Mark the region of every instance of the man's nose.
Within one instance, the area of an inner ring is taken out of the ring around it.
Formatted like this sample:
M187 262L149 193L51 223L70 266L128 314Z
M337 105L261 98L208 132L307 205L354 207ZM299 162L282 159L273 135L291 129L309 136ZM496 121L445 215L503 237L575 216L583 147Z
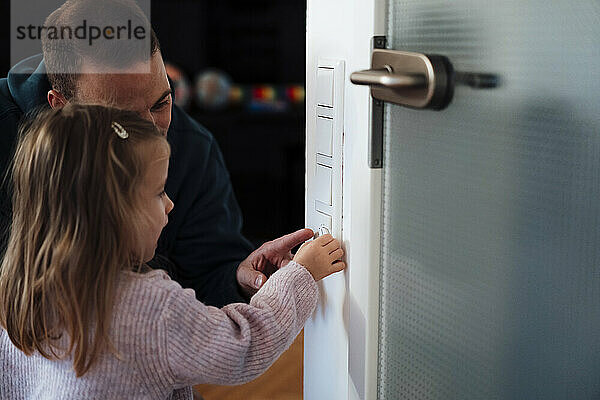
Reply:
M173 202L167 194L166 196L166 201L167 199L165 210L166 210L166 214L169 214L172 210L174 208L174 204Z

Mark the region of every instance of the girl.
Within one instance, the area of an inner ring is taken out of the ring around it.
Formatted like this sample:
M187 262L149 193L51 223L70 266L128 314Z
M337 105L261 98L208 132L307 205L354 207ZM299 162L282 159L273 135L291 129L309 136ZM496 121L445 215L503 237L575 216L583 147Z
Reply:
M192 289L183 289L160 270L148 271L145 263L153 257L158 237L174 205L164 191L170 152L166 138L149 122L130 112L90 105L69 105L61 110L44 112L25 127L15 154L12 178L14 188L12 226L7 250L0 273L0 399L31 398L192 399L191 385L200 383L237 384L257 378L290 345L316 306L318 294L315 282L345 267L339 242L327 234L302 246L291 262L273 274L249 304L232 304L220 309L206 306L196 300Z

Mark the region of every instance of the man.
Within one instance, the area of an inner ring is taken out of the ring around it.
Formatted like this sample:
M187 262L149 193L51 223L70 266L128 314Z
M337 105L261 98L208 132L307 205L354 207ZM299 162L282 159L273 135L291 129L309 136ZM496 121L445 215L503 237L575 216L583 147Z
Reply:
M311 229L304 229L267 243L249 255L252 245L240 234L242 219L218 145L211 134L173 103L170 83L166 74L158 40L150 27L150 58L115 41L98 41L93 47L86 41L72 40L64 43L42 36L43 54L26 59L12 68L7 77L0 80L0 170L6 172L13 154L19 121L23 116L39 107L59 108L70 102L101 103L135 111L152 122L166 134L172 150L166 191L176 204L160 237L155 258L151 264L168 269L183 286L193 288L198 299L210 305L221 306L233 302L245 301L262 286L270 274L291 259L291 249L312 237ZM110 10L107 18L127 14L127 18L142 23L147 21L137 6L127 0L70 0L49 16L44 26L77 26L85 19ZM9 188L3 186L0 196L0 222L4 229L0 244L5 247L11 217Z

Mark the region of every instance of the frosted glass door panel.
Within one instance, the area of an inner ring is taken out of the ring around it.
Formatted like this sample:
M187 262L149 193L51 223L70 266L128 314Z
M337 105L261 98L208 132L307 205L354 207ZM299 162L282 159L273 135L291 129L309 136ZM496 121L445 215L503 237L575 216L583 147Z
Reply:
M379 399L599 399L600 389L600 4L597 0L565 1L466 1L390 0L388 7L388 49L446 55L457 71L498 74L501 84L495 89L478 89L457 85L451 106L441 112L417 110L386 104L382 259L379 339Z

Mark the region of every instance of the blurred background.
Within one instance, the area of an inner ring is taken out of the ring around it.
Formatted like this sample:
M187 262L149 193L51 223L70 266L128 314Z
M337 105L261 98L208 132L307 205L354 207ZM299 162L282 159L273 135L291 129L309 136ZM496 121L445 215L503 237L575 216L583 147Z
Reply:
M195 119L210 130L220 145L228 168L235 193L244 217L243 233L255 246L304 226L305 116L304 94L305 66L306 0L152 0L151 21L159 39L168 73L174 85L175 101ZM302 363L303 343L301 334L287 352L262 376L249 384L236 387L204 385L195 388L206 400L248 399L298 400L302 398ZM2 1L0 5L0 71L0 76L5 77L10 67L10 1Z
M305 77L305 30L306 0L252 0L152 0L151 21L159 39L168 73L174 84L176 103L212 132L221 147L244 218L243 231L247 238L257 245L302 227L304 223L304 159L305 125L304 87ZM0 3L0 15L4 20L0 27L0 76L5 77L10 67L10 1Z

